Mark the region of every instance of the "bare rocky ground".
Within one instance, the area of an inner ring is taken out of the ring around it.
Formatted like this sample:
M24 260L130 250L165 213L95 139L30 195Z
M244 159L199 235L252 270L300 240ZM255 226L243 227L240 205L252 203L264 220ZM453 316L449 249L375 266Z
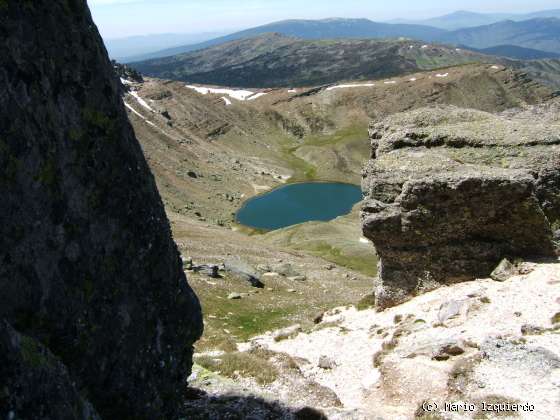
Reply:
M284 414L288 419L303 405L321 409L330 419L402 419L417 418L442 419L501 418L558 419L560 374L560 264L554 263L521 263L521 274L502 282L485 279L444 287L382 312L344 307L328 311L314 330L279 341L277 331L264 334L239 345L239 349L247 354L256 354L267 360L279 371L277 379L263 385L254 380L238 377L235 381L227 380L196 365L191 384L203 388L210 394L256 395L294 408ZM217 361L215 371L220 371L221 357L218 353L206 356ZM516 413L507 409L508 404L521 404ZM456 403L464 408L454 412L447 404ZM484 411L483 401L488 409L507 411Z

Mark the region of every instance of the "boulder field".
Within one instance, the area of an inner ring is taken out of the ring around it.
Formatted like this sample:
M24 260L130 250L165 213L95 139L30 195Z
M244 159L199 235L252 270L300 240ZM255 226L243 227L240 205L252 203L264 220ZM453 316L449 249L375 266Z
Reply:
M487 277L502 259L554 257L556 249L552 231L558 228L560 206L560 102L555 100L546 104L506 112L498 115L448 106L422 109L394 115L370 126L372 157L364 169L362 185L365 197L362 212L363 234L373 242L379 257L379 275L376 290L376 305L380 308L396 305L417 294L432 290L444 284Z

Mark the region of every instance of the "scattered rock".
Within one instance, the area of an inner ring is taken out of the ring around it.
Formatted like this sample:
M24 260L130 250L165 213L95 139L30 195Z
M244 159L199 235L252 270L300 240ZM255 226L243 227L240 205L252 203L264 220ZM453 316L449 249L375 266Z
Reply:
M454 340L439 346L432 356L432 359L439 361L448 360L452 356L457 356L463 354L465 351L465 343L461 340Z
M297 272L290 263L283 263L273 267L274 272L276 272L285 277L296 277L301 275Z
M307 280L306 276L294 276L292 277L288 277L288 280L293 281L302 282Z
M330 370L334 369L337 366L335 360L326 356L321 356L319 359L318 363L318 367L322 368L320 369Z
M526 324L521 326L521 331L522 335L526 336L527 335L540 335L544 333L546 331L545 328L533 325L530 325Z
M502 282L507 280L512 277L518 274L518 271L514 265L505 257L500 263L493 271L490 276L493 280Z
M296 324L295 325L279 330L273 333L273 337L274 341L279 341L287 339L292 337L296 335L300 332L302 331L301 326L302 325Z
M451 300L441 304L437 317L440 324L444 324L447 320L452 319L459 316L464 308L466 302L464 301Z
M240 260L229 260L224 263L224 270L230 274L231 276L250 283L254 287L260 288L264 288L264 283L260 280L258 272L252 266L245 262Z
M191 269L192 271L204 274L211 278L219 278L221 277L219 273L219 266L217 265L201 264L203 265L191 265Z
M268 273L273 271L269 264L260 264L256 266L257 271L264 274L264 273Z
M186 270L190 271L193 270L193 262L192 258L188 258L182 257L181 258L183 265L183 269Z
M295 293L298 292L294 289L287 289L287 292L290 293Z
M262 275L263 279L266 278L276 278L280 276L280 274L275 272L267 272Z
M241 294L237 293L233 292L235 293L230 293L227 298L227 299L232 300L238 300L242 298Z
M317 313L312 319L314 324L320 324L323 320L325 313L324 311Z

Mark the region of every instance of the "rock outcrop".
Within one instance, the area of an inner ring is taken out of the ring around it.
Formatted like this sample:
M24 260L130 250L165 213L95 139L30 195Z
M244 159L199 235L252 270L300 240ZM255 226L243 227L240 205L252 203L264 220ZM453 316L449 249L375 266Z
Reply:
M156 186L125 113L118 82L84 0L39 0L31 2L4 0L0 2L0 294L1 347L0 367L11 366L1 378L0 414L2 418L95 418L97 411L103 418L175 418L181 406L186 380L192 365L192 345L202 332L200 304L187 283Z
M423 109L393 116L370 127L373 154L363 173L363 189L365 198L362 215L364 235L373 241L379 257L379 282L376 289L376 304L381 308L398 304L419 293L434 289L441 285L488 276L503 257L544 257L554 255L553 227L558 225L560 206L560 101L541 106L509 112L498 116L487 113L450 107Z

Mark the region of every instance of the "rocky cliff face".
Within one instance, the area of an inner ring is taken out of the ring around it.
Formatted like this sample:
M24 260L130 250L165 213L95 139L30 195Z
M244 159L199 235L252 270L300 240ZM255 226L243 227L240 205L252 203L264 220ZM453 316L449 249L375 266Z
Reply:
M0 227L0 320L6 320L0 331L2 349L22 351L23 357L2 350L0 365L13 364L13 370L2 376L0 418L93 418L97 410L104 418L174 418L180 405L183 389L192 364L192 344L201 334L202 324L199 302L188 285L154 181L124 111L118 82L84 0L41 0L30 2L4 0L0 2ZM28 394L29 386L31 379L37 389ZM59 408L65 404L71 406L67 411ZM96 408L89 408L86 399Z
M369 128L374 155L364 170L363 189L366 197L362 215L364 235L373 241L379 257L379 283L376 290L377 305L381 308L397 304L416 294L436 288L440 285L487 276L503 257L537 257L555 255L551 229L558 226L560 206L560 120L557 115L560 105L557 101L546 105L496 116L487 113L450 107L423 109L393 116Z

